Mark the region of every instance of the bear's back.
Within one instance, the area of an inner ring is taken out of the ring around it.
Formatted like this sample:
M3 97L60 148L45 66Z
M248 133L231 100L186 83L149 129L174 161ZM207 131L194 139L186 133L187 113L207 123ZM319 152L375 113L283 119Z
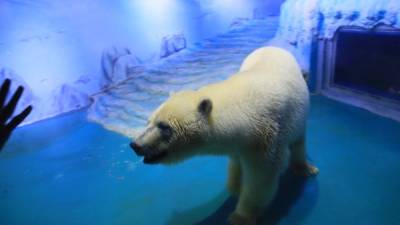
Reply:
M295 58L293 57L291 53L283 49L275 47L263 47L258 49L257 49L248 55L243 62L239 71L240 72L257 69L262 69L261 68L270 70L275 68L279 68L283 67L288 68L295 70L301 70L297 63Z
M260 116L269 120L267 123L276 123L280 124L284 127L288 126L293 127L299 127L305 117L308 106L308 90L300 69L294 57L286 51L278 48L270 47L265 47L254 51L245 59L239 72L228 79L221 82L205 86L199 90L200 94L206 96L210 97L214 104L214 114L216 121L224 121L228 123L235 121L236 126L241 128L252 123L252 118L257 118L263 120ZM277 121L282 119L286 121Z

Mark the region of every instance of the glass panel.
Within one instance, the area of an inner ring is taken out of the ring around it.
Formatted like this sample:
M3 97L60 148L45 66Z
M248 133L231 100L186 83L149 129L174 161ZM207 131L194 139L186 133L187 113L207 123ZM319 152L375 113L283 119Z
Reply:
M372 32L352 30L354 31L343 30L338 33L336 56L335 72L333 82L338 85L380 96L393 99L400 100L400 32L376 31Z

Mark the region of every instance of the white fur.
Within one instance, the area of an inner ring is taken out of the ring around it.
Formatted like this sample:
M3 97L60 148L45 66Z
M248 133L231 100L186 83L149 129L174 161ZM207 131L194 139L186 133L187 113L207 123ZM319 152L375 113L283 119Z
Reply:
M199 154L227 154L231 159L229 170L228 188L234 194L238 195L239 199L236 209L231 218L232 223L237 224L247 221L253 221L264 206L268 205L274 195L277 188L279 176L286 168L290 161L290 154L293 163L304 165L307 170L304 145L305 122L309 104L309 97L308 90L298 65L292 55L284 50L272 47L264 47L256 50L245 59L238 73L224 81L206 86L196 91L189 91L179 92L173 95L155 111L150 120L149 127L153 127L157 121L167 121L176 131L176 135L170 147L164 147L170 154L163 162L167 163L190 157ZM204 115L198 111L198 105L204 98L212 101L212 109L210 114ZM137 141L145 145L143 137Z

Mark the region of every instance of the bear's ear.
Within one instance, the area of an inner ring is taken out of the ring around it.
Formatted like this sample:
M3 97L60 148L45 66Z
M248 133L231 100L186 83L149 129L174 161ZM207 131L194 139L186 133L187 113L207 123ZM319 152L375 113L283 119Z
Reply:
M199 104L198 107L198 111L203 115L207 116L211 113L212 109L212 101L210 99L206 98L207 99L202 99Z

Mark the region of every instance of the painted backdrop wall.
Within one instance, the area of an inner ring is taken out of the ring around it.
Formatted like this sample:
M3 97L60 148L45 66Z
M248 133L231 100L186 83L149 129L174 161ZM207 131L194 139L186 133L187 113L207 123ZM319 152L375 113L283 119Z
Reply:
M135 63L140 63L159 60L161 51L162 39L172 42L163 43L164 47L170 45L175 49L176 41L182 48L182 42L186 46L205 38L225 31L236 18L243 17L250 18L278 14L281 1L239 0L120 0L113 1L103 0L76 0L62 1L40 0L1 0L0 5L0 79L10 77L14 80L14 84L22 84L26 86L26 92L20 109L27 104L34 103L34 111L27 121L34 121L85 106L90 104L90 95L100 90L113 81L104 75L101 66L102 55L112 59L123 54L128 54L135 59Z

